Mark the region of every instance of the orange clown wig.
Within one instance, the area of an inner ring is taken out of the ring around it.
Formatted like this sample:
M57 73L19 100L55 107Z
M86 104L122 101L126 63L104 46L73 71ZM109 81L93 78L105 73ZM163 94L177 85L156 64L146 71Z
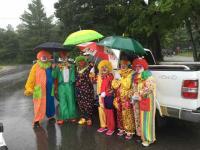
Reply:
M43 56L47 57L48 60L51 59L52 55L47 51L45 50L41 50L41 51L37 53L37 59L40 60Z

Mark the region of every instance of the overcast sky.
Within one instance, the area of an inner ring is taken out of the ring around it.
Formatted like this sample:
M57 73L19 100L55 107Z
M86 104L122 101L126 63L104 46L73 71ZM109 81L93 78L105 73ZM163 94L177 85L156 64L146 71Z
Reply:
M23 13L25 9L26 11L28 8L28 4L31 3L32 0L0 0L0 28L6 28L7 25L10 24L15 28L17 25L21 23L21 22L19 18ZM54 7L54 3L58 1L59 0L41 0L43 5L44 5L45 12L47 13L47 16L53 15L55 10Z

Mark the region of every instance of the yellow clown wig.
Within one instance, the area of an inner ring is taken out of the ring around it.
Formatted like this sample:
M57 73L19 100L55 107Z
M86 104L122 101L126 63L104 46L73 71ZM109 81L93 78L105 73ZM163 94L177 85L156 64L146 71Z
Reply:
M102 67L106 66L108 68L109 72L112 72L113 67L112 66L111 62L110 62L107 60L103 60L99 62L101 63L98 64L98 70L100 71Z

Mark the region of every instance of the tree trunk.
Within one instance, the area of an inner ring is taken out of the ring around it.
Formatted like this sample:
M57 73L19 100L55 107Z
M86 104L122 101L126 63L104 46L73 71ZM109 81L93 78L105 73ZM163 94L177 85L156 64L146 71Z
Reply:
M191 23L188 17L185 21L186 21L186 27L190 36L191 41L193 46L193 55L194 61L195 61L199 60L197 58L197 51L193 36L191 25Z
M161 51L161 47L159 33L156 31L154 32L150 35L148 39L149 39L148 42L148 46L152 52L157 62L158 61L163 61L163 57Z

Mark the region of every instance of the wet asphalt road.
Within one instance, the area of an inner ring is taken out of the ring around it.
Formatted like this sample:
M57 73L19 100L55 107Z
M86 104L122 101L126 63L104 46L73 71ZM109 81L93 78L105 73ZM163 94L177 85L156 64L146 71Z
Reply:
M157 142L149 147L148 148L144 148L136 142L136 137L129 141L125 141L123 137L117 137L116 134L110 137L105 136L107 135L97 133L96 131L98 127L98 118L96 114L94 117L94 124L92 127L82 126L69 122L62 126L59 126L55 124L48 124L46 119L42 124L42 128L35 130L32 129L33 107L32 101L31 97L24 97L23 94L24 78L22 81L20 77L20 79L16 79L14 83L7 81L8 85L1 91L0 96L0 122L3 122L5 131L4 132L4 137L8 146L9 150L138 150L142 149L153 150L200 150L200 124L190 123L178 120L173 119L169 119L164 127L157 129ZM0 83L0 87L3 87L2 83ZM27 76L26 72L23 76ZM4 81L3 84L7 84Z

